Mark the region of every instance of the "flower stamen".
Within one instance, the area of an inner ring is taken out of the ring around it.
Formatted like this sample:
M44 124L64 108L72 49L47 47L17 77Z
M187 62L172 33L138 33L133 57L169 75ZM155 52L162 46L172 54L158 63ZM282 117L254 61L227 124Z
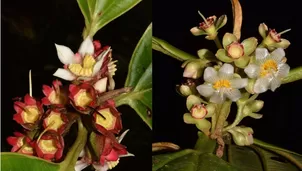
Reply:
M231 88L231 84L229 80L222 79L217 81L216 81L213 86L213 88L217 90L224 87L225 88Z

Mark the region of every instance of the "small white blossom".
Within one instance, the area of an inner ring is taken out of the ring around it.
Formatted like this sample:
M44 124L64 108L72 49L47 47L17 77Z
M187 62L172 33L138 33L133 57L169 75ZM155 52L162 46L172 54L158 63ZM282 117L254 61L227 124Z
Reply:
M247 75L251 78L256 79L256 81L254 87L254 92L257 93L262 93L270 89L274 92L281 84L281 79L287 76L289 72L290 68L284 61L285 52L282 48L278 48L271 53L269 53L267 49L263 48L257 48L256 51L256 59L255 63L252 63L247 66L244 70Z
M204 76L205 83L201 85L197 86L197 89L200 94L205 97L210 97L210 102L216 103L219 104L223 103L226 99L227 98L233 101L237 101L241 96L241 94L239 90L237 90L244 87L247 85L248 81L247 79L235 78L234 75L234 67L229 64L225 64L219 69L218 73L213 67L208 67L205 69Z

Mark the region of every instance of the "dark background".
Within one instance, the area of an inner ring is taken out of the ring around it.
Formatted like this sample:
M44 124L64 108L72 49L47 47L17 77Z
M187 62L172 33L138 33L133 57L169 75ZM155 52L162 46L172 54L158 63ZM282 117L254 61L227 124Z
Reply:
M29 0L25 1L11 0L4 0L2 3L2 12L1 16L2 28L2 50L1 59L2 83L1 124L2 130L1 151L10 151L11 147L6 141L7 137L13 135L13 131L21 131L22 129L16 122L12 120L14 112L12 98L17 97L23 97L28 91L28 71L32 68L33 82L33 95L36 97L43 97L42 88L43 84L50 84L54 78L52 75L58 67L63 66L58 59L54 43L65 45L71 48L74 52L77 51L82 41L82 33L84 26L84 19L78 6L76 0L65 0L45 1ZM140 38L151 21L151 0L144 0L130 11L110 23L97 33L93 38L100 40L103 45L110 45L113 49L113 58L118 60L118 70L114 78L116 82L116 88L123 87L127 74L128 64L135 47ZM122 158L115 170L144 170L147 166L151 166L151 131L135 112L129 107L123 106L118 108L122 115L124 129L130 129L130 131L121 144L127 145L128 151L136 155L135 157Z
M154 88L153 107L154 111L153 142L164 141L168 141L178 144L182 148L193 148L197 138L197 128L193 125L188 125L183 122L183 114L187 112L185 105L186 98L182 97L176 93L175 86L185 80L182 78L183 70L180 61L153 50L154 82L153 84ZM166 0L164 1L153 1L153 22L154 24L153 35L168 42L174 46L189 53L197 56L197 50L203 48L207 48L215 52L217 50L213 41L208 41L202 36L194 37L189 30L203 20L197 13L198 9L206 17L214 15L219 16L226 14L228 18L227 25L220 29L218 36L221 39L225 32L232 32L232 8L230 0L218 0L208 1L196 0L180 1ZM262 119L258 120L250 118L246 118L240 123L253 128L255 138L262 140L302 154L302 134L301 113L302 80L296 82L283 85L274 92L269 91L261 95L257 98L265 101L264 107L259 113L264 114ZM262 40L258 32L258 27L260 23L265 22L269 28L274 28L279 32L290 28L293 30L281 36L291 41L290 47L286 51L287 63L293 68L302 65L301 50L301 43L302 37L301 33L299 8L298 1L290 0L285 1L261 0L246 1L241 0L243 12L243 23L241 40L254 36L261 42ZM235 116L234 110L232 110L231 116Z

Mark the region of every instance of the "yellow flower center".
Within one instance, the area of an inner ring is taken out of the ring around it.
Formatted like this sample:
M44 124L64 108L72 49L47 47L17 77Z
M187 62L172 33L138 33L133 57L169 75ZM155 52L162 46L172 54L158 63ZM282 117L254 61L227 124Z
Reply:
M86 55L83 60L83 63L81 64L70 64L68 67L71 72L77 76L89 77L92 76L94 66L96 62L96 61L93 56L89 55Z
M276 62L274 60L270 59L271 60L268 60L264 63L262 64L260 72L260 76L263 77L264 77L268 74L273 72L277 72L278 71L278 67Z
M97 124L102 126L106 129L109 130L114 129L115 124L116 120L116 118L111 112L109 108L107 108L105 109L99 110L98 112L102 114L106 119L105 119L98 114L96 116L96 122Z
M26 144L26 145L23 146L21 150L22 153L33 153L33 148L30 146Z
M92 101L92 97L91 96L86 90L82 89L75 95L74 99L76 106L85 107Z
M242 46L240 43L235 42L233 43L230 45L229 44L228 53L231 58L237 59L243 56L244 54L243 44Z
M22 118L25 124L26 123L35 123L39 117L39 111L37 107L35 106L27 106L26 108L25 106L25 111L22 112Z
M45 153L50 154L48 153L53 154L57 151L57 147L54 146L54 144L53 140L40 140L39 145L39 146L41 150L45 155Z
M219 80L214 83L213 88L217 90L218 89L223 88L221 87L230 88L231 86L231 84L229 80L227 80L221 79L223 80Z
M48 98L51 103L54 104L61 104L62 102L62 101L59 95L56 95L58 94L54 91L52 91L49 96Z
M60 128L64 123L63 120L62 120L60 115L62 114L52 111L51 112L48 117L45 118L46 126L47 127L50 129L57 131L59 127Z

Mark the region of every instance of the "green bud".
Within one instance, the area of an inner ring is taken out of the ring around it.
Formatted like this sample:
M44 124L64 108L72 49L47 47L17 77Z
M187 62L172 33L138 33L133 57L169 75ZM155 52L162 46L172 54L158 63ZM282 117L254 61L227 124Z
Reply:
M215 59L215 56L210 50L206 49L199 49L197 53L200 59L209 59L207 60Z
M244 127L240 126L241 127L235 127L227 131L230 132L232 135L233 139L235 143L236 144L240 146L244 146L253 144L253 132L252 128L248 127Z
M203 103L207 103L199 97L195 95L189 95L187 98L186 105L188 110L190 111L194 105L202 104Z
M261 23L258 28L259 33L262 37L264 40L266 37L268 32L268 28L265 23Z
M248 81L248 85L245 87L246 91L250 93L251 94L255 94L254 90L254 86L256 81L256 79L249 79Z
M185 96L188 96L193 94L192 90L191 89L188 85L181 85L179 89L180 93Z
M252 103L248 105L250 108L252 112L258 112L263 108L264 102L265 101L259 100L253 100L255 101L251 102Z
M183 77L197 79L201 77L203 72L203 70L206 66L206 62L204 60L200 59L195 59L197 60L190 60L189 62L185 62L182 66L183 67L185 67L184 74L183 72Z

